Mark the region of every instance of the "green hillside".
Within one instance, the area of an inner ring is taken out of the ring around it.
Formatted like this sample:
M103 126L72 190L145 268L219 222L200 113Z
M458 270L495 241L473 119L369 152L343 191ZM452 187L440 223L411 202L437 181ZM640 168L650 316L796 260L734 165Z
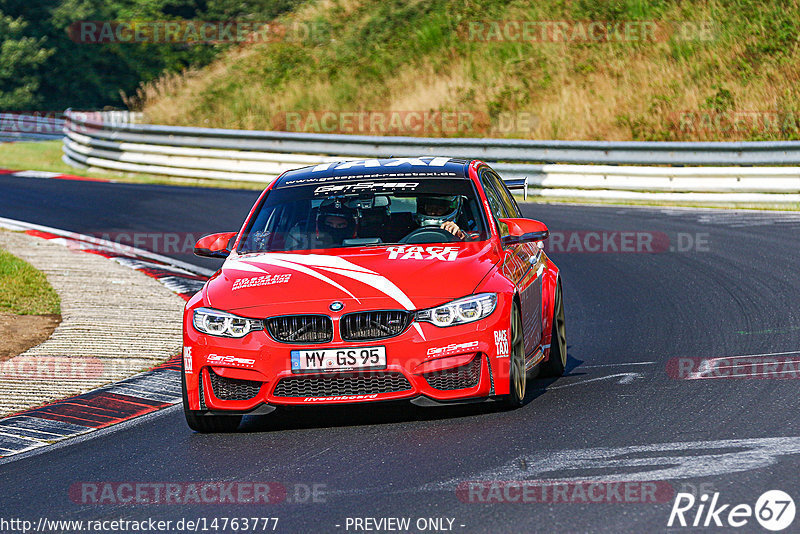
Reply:
M653 140L755 140L800 138L800 93L798 89L800 9L797 2L719 1L651 1L556 0L505 2L493 0L332 0L304 2L276 20L287 30L285 37L231 47L207 66L165 76L144 85L126 100L130 106L144 109L150 121L169 124L257 129L443 136L483 136L562 139Z

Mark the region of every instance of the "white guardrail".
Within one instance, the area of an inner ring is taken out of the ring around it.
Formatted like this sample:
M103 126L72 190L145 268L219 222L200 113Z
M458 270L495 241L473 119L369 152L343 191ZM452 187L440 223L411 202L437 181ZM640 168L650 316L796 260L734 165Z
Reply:
M61 139L64 135L65 120L57 114L48 113L38 114L28 114L12 112L0 113L0 143L23 141L36 141Z
M485 159L508 181L528 177L529 194L533 196L583 199L771 203L800 203L800 142L732 143L635 143L539 141L484 139L450 139L333 135L175 127L141 124L141 114L122 112L79 113L68 111L64 131L63 160L74 167L207 179L268 182L284 171L303 166L345 159L434 155ZM571 163L598 162L592 165L552 163L557 161Z

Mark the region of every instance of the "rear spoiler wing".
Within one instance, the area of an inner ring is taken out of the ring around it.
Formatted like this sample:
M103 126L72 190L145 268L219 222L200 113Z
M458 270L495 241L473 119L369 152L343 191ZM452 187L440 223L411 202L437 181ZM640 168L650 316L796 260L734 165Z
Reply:
M528 197L528 177L523 178L511 179L504 179L503 181L508 189L512 191L519 190L523 190L523 197L526 201Z

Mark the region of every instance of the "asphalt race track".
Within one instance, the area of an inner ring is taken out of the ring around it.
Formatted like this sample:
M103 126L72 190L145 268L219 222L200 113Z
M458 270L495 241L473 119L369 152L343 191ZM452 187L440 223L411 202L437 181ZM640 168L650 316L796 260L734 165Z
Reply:
M543 220L560 240L561 249L549 252L563 273L569 355L568 375L556 380L530 380L526 405L510 413L489 404L420 409L406 404L288 411L246 419L238 434L203 435L190 432L178 407L34 453L13 457L0 464L1 515L26 519L186 519L234 517L278 517L276 532L358 532L352 518L410 518L413 531L418 518L445 518L437 532L638 532L699 530L667 525L676 492L719 493L719 504L754 504L764 491L776 489L800 498L800 398L798 388L800 349L800 238L800 214L647 208L596 207L526 204L525 216ZM81 232L206 233L238 229L257 192L0 177L0 216ZM212 482L274 482L287 490L275 504L95 504L75 495L82 482ZM480 502L488 493L463 491L465 481L571 481L570 492L538 502ZM608 490L613 483L654 482L659 489L656 500ZM715 374L685 367L701 359L761 355L724 361ZM597 480L606 484L597 503L572 489ZM168 255L206 267L218 265L181 251ZM752 517L738 532L767 532ZM778 356L778 368L751 364L770 355ZM640 237L624 238L620 232L638 232ZM800 518L786 532L800 530ZM694 521L696 505L685 517Z

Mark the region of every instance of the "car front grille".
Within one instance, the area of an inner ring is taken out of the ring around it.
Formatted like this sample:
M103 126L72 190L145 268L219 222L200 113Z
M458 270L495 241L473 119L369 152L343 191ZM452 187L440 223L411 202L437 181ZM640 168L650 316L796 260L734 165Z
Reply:
M212 369L208 369L211 384L214 396L221 400L230 401L241 401L251 399L257 395L263 382L229 378L218 375Z
M398 372L383 372L379 373L365 373L327 376L321 375L298 377L288 377L280 380L275 388L274 396L291 398L302 397L310 398L359 395L400 392L412 389L411 385L404 375Z
M403 332L409 324L411 316L407 311L387 310L385 311L371 311L346 314L341 318L340 325L342 339L348 341L359 341L383 339L395 336Z
M469 363L461 366L445 370L428 373L423 375L430 386L438 390L444 391L471 388L477 385L480 377L481 359L477 354Z
M287 343L323 343L330 342L333 337L333 327L330 317L323 315L288 315L269 318L265 321L270 335L277 341Z

